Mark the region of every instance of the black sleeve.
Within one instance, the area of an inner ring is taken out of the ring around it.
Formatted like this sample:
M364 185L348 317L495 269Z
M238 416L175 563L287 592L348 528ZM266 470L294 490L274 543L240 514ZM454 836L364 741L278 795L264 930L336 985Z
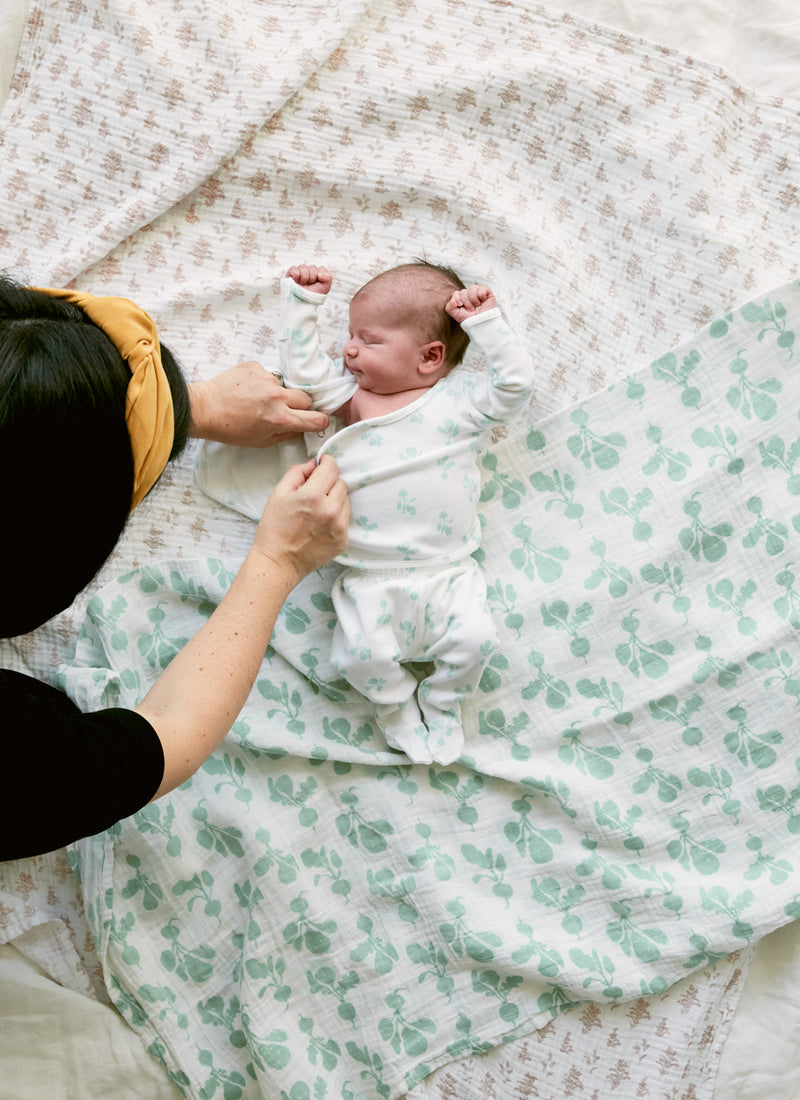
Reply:
M151 724L135 711L115 708L84 715L65 694L24 674L0 669L0 719L3 740L2 767L5 788L0 803L0 861L49 852L79 838L100 832L143 807L153 797L163 777L164 759L161 743Z

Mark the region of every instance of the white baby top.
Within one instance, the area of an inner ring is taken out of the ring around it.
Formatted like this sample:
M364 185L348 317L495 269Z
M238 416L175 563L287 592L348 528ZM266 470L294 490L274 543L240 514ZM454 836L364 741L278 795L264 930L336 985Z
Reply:
M326 438L316 454L328 453L335 458L349 491L351 514L348 548L336 560L353 568L379 570L439 567L461 561L479 547L480 523L476 512L480 491L478 451L482 436L521 412L528 403L533 387L533 364L528 353L497 307L466 320L462 326L485 354L486 370L472 371L459 366L411 404L389 414L341 427ZM358 386L341 359L333 360L322 351L317 328L317 310L326 297L306 290L287 278L282 281L281 361L288 385L310 392L315 407L332 413L350 398Z

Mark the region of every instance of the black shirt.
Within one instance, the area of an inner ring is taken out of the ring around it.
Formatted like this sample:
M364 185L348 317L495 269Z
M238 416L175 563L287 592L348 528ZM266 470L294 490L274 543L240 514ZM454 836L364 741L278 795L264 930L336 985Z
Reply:
M0 799L0 861L48 852L80 838L100 832L143 807L153 797L163 777L164 757L160 740L150 723L135 711L117 708L84 715L64 693L25 674L0 669L0 724L2 728L2 763L3 789Z

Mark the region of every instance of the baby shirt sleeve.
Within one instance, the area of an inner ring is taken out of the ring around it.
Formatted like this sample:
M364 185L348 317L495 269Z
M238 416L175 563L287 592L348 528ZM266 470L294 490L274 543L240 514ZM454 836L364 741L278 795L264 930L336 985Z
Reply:
M341 360L334 360L323 351L317 324L318 309L327 296L302 288L290 278L281 279L281 313L279 339L279 351L280 369L288 386L308 392L312 398L313 407L327 413L333 413L348 401L356 391L357 384Z
M461 325L486 357L486 369L467 376L467 397L471 404L476 422L483 427L490 427L494 424L509 421L526 407L533 392L534 368L533 360L517 334L507 322L499 308L494 308L467 318Z

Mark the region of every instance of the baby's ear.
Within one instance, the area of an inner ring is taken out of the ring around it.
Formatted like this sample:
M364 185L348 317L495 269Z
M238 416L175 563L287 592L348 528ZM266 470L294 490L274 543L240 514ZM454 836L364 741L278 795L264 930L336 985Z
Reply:
M445 361L445 344L441 341L433 341L423 347L418 368L422 374L429 374L433 373L441 368Z

